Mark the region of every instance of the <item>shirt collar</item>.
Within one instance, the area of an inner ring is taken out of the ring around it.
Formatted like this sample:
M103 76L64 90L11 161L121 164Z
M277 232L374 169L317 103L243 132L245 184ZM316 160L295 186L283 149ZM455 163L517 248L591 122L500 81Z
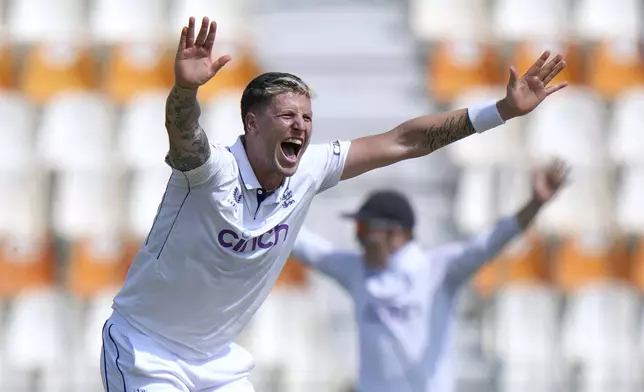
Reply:
M248 159L242 139L241 135L234 144L229 148L234 157L238 165L243 184L246 189L250 190L262 188L258 181Z
M419 258L424 260L424 254L421 246L414 240L407 241L407 243L392 254L389 261L392 267L397 268L406 263L412 262L416 262Z
M262 188L251 166L247 156L243 142L243 136L240 135L234 144L229 149L233 155L238 165L242 183L247 190L257 190ZM276 201L281 201L284 192L288 189L289 179L287 178L282 185L279 186L275 191L273 195L276 197Z
M424 255L422 247L415 240L411 240L391 254L388 259L386 267L375 269L367 269L366 274L371 275L378 274L385 271L395 271L410 263L415 263L419 258L424 260Z

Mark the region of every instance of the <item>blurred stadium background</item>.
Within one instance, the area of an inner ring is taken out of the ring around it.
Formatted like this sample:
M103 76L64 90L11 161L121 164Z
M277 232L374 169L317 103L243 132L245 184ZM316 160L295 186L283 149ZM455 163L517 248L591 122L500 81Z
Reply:
M641 391L644 386L644 327L641 308L644 279L644 185L644 67L641 50L643 0L0 0L0 390L12 392L99 391L100 331L133 253L149 228L170 172L162 160L168 147L164 130L164 100L172 82L172 58L180 28L189 16L208 16L220 23L215 52L232 54L233 62L199 93L204 111L202 123L214 142L231 143L242 130L239 114L240 91L251 78L265 70L289 71L303 77L316 91L314 142L384 131L410 117L502 96L510 63L523 72L545 47L565 54L569 65L563 76L572 85L525 119L515 120L496 131L464 140L427 158L406 162L339 185L317 198L307 222L310 227L345 248L355 248L352 225L337 219L338 212L355 208L371 189L393 187L410 195L419 216L418 239L428 247L459 239L490 227L499 216L513 212L529 195L529 168L556 154L573 164L573 183L540 217L535 229L479 274L463 293L454 339L456 391L612 391ZM351 386L357 363L351 304L332 282L291 260L266 303L240 339L258 361L253 376L258 391L344 391Z

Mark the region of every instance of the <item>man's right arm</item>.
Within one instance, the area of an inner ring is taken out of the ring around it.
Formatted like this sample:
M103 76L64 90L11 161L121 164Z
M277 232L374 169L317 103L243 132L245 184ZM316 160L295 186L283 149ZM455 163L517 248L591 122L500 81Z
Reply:
M211 150L206 133L199 123L201 109L197 100L197 90L184 88L174 85L166 101L166 129L168 133L170 146L168 156L171 166L180 171L190 171L204 164L210 158Z

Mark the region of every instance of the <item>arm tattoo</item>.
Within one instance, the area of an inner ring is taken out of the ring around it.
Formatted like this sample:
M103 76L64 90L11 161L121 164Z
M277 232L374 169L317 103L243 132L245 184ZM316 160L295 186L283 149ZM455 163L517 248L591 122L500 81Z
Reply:
M423 133L420 147L426 150L434 151L459 140L476 133L466 110L465 113L459 116L447 118L441 125L433 125L423 129L422 133Z
M166 120L165 122L170 142L170 147L168 156L168 160L174 168L183 171L188 171L197 168L206 162L209 158L211 152L207 136L205 132L198 122L201 110L197 101L196 91L185 90L175 86L171 91L166 102Z

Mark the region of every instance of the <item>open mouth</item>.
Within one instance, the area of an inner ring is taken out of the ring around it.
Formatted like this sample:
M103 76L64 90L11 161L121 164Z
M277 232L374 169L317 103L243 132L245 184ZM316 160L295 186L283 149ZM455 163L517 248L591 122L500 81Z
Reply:
M303 140L296 138L289 138L281 143L281 148L283 153L288 160L293 162L296 161L302 149L303 145Z

